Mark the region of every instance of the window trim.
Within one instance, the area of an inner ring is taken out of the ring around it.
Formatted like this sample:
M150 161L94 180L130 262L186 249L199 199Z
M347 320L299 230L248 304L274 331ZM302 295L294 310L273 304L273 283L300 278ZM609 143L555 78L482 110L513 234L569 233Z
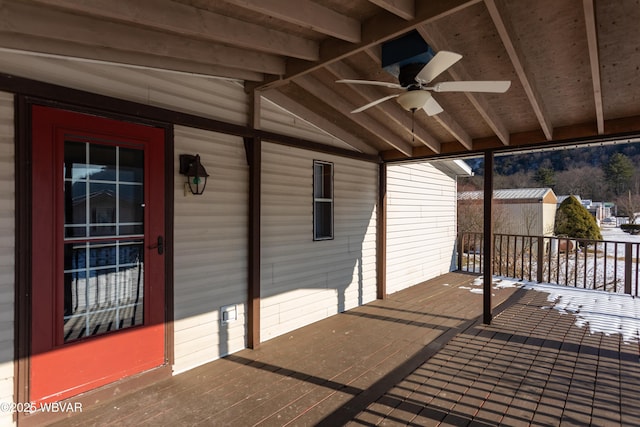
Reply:
M316 241L334 240L334 202L335 198L334 193L334 163L320 160L313 160L313 184L312 188L313 208L312 206L313 214L312 224L313 228L313 240ZM316 229L317 217L320 213L316 208L316 203L330 203L331 208L330 211L330 234L327 236L318 236L318 230ZM320 164L323 168L328 167L330 168L330 190L331 198L324 198L316 197L316 186L317 180L323 178L316 175L316 166Z

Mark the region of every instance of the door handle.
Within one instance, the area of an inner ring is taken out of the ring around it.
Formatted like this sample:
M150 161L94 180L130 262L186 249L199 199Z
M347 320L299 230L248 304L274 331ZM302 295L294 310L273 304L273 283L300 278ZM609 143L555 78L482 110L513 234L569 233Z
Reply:
M149 246L147 247L150 249L157 249L158 254L162 255L164 251L164 241L162 236L158 236L157 238L157 242L156 243Z

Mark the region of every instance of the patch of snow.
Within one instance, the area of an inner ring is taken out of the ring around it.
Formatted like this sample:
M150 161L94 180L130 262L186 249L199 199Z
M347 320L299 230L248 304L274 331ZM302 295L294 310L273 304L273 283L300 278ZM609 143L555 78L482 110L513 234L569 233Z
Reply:
M575 326L581 327L589 327L589 332L593 334L598 332L606 335L621 334L624 343L640 343L640 299L627 295L594 290L575 288L551 284L522 281L523 289L548 293L547 301L554 303L553 308L563 314L573 314L576 318Z
M635 298L629 295L588 289L584 289L546 283L539 283L498 276L494 276L494 289L520 287L524 289L547 293L547 300L553 305L541 307L544 309L556 309L559 313L575 315L576 320L575 325L581 328L588 327L591 334L600 333L607 335L620 334L626 344L640 343L640 298ZM471 284L475 286L482 286L484 280L480 276ZM467 287L460 287L464 289L468 289L473 293L482 294L482 289Z

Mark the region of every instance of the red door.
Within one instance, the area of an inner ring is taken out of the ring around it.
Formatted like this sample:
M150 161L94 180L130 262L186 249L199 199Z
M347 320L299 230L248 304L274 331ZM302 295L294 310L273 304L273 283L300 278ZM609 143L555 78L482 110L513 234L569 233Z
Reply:
M163 242L164 224L164 130L157 128L34 105L32 112L32 207L32 316L29 396L33 402L57 401L165 363L164 323L165 289Z

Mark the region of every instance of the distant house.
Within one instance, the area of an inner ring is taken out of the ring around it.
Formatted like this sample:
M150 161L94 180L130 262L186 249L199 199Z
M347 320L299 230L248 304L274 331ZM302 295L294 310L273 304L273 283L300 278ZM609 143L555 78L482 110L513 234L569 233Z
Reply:
M496 233L524 235L552 235L554 226L558 198L551 188L523 188L521 189L502 189L494 191L494 219ZM482 209L483 191L478 191L458 192L458 203L461 211L476 212Z
M615 205L609 202L595 202L590 199L581 199L581 196L573 195L594 217L597 221L599 225L604 219L612 216L612 209ZM558 207L566 198L571 197L568 195L558 196Z

